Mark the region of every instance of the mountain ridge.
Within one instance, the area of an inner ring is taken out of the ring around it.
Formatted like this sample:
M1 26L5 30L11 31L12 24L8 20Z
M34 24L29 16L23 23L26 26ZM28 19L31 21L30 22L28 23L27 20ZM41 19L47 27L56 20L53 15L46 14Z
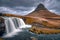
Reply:
M46 8L45 7L43 4L39 4L35 10L36 11L34 11L31 13L25 16L29 16L40 17L46 18L47 17L59 17L60 15L56 15L56 14L51 12Z

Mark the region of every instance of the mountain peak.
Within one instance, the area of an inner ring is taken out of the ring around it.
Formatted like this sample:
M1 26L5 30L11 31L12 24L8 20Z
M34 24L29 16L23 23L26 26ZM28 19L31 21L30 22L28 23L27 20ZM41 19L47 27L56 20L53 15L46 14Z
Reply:
M35 10L36 11L34 11L26 16L29 16L40 17L46 18L51 17L58 17L60 15L56 15L56 14L51 12L47 9L45 7L43 4L39 4Z
M39 4L36 9L35 11L43 10L47 10L43 4Z

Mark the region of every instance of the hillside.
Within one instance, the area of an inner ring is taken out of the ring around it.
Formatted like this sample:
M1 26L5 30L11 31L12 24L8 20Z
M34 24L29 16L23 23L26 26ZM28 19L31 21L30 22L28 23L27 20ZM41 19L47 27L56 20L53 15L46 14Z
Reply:
M42 32L42 33L48 33L48 34L51 34L51 32L54 34L55 33L57 32L57 33L60 33L60 32L57 31L55 29L58 29L59 30L60 29L60 15L56 15L55 13L52 13L52 12L48 11L48 9L45 8L43 4L39 4L38 7L36 8L36 10L31 13L25 16L30 16L30 17L37 17L38 19L37 20L39 19L40 20L39 22L40 22L40 24L42 24L44 26L43 28L40 28L38 27L36 28L36 26L33 27L29 30L38 34L38 33L41 33ZM47 30L48 32L44 31L44 30ZM39 29L43 29L43 31ZM53 28L53 30L51 28ZM36 31L36 30L38 30ZM52 30L50 31L50 30ZM37 24L38 25L38 24ZM41 27L41 26L40 27ZM38 31L38 32L37 32Z
M34 11L31 13L25 16L29 16L40 17L46 18L49 17L60 17L59 15L56 15L56 14L49 11L45 8L43 4L39 4L35 11Z

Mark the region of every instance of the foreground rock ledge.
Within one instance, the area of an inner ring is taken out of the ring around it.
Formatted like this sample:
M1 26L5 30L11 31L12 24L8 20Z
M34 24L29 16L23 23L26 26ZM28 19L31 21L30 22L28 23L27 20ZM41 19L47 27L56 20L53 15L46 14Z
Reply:
M0 18L0 38L5 32L5 25L4 20L1 16Z

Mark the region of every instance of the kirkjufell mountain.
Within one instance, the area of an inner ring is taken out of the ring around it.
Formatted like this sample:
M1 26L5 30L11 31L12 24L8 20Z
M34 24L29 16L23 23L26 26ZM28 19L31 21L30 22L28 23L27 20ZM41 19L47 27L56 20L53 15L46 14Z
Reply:
M43 4L39 4L36 9L35 11L43 10L47 10Z
M36 11L34 11L31 13L25 16L29 16L40 17L45 17L43 18L50 17L56 17L57 16L58 17L60 15L56 15L56 14L51 12L46 8L45 7L43 4L39 4L35 10Z

